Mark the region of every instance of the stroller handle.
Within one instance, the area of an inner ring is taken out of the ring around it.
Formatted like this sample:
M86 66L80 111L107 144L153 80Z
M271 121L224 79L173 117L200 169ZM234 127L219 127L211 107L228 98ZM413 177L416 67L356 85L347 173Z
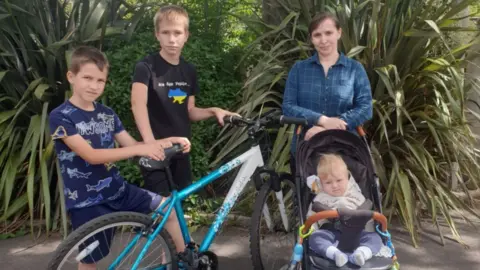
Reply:
M365 129L364 131L363 126L359 126L356 128L358 133L361 137L364 137L366 134Z
M337 210L325 210L327 211L322 211L315 214L311 216L307 219L303 228L302 233L305 234L309 231L312 225L320 220L324 219L339 218L339 214ZM382 227L382 231L385 232L387 231L387 218L382 214L374 211L370 211L372 214L372 218L376 221L380 223Z

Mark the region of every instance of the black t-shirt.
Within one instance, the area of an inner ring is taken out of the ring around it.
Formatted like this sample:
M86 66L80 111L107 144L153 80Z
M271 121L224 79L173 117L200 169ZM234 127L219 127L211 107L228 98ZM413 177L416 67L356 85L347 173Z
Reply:
M148 96L147 107L151 128L155 139L159 139L174 136L191 138L191 128L188 110L188 102L189 96L193 96L197 94L199 90L195 67L181 58L178 65L172 65L162 58L158 52L147 56L136 64L134 73L133 82L143 83L148 86Z

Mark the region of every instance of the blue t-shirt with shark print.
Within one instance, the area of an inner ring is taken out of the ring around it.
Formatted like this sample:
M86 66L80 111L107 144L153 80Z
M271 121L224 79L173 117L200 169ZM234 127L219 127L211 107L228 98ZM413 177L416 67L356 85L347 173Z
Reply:
M114 148L114 135L124 130L122 123L112 109L99 103L94 103L95 108L94 111L85 111L66 101L50 113L49 118L50 131L55 144L55 149L59 163L64 185L64 192L67 209L78 208L82 208L95 205L120 198L124 193L125 186L124 181L118 170L113 163L108 163L97 165L90 164L75 153L63 142L62 138L79 134L95 149L105 149Z

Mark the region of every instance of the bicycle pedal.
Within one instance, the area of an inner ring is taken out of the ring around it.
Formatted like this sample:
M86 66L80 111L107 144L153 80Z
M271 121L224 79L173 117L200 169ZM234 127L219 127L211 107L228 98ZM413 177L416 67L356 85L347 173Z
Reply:
M191 249L189 250L195 250L193 251L198 252L199 248L199 245L198 244L194 242L191 242L187 244L187 248Z
M188 248L186 248L184 252L178 253L177 255L179 266L184 267L179 269L186 269L191 270L198 269L198 262L199 264L198 254L194 251Z
M218 268L218 258L216 254L211 251L206 251L199 254L199 261L198 270L217 270Z

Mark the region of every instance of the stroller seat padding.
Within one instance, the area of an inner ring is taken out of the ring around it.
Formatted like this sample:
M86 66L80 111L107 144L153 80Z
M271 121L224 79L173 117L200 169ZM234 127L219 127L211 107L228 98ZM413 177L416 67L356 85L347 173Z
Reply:
M383 257L373 257L369 260L365 262L365 263L362 267L349 263L346 264L342 267L337 267L334 261L318 256L313 255L311 252L310 260L314 269L318 269L325 270L330 269L334 270L343 269L364 269L379 270L390 269L393 263L391 258Z

